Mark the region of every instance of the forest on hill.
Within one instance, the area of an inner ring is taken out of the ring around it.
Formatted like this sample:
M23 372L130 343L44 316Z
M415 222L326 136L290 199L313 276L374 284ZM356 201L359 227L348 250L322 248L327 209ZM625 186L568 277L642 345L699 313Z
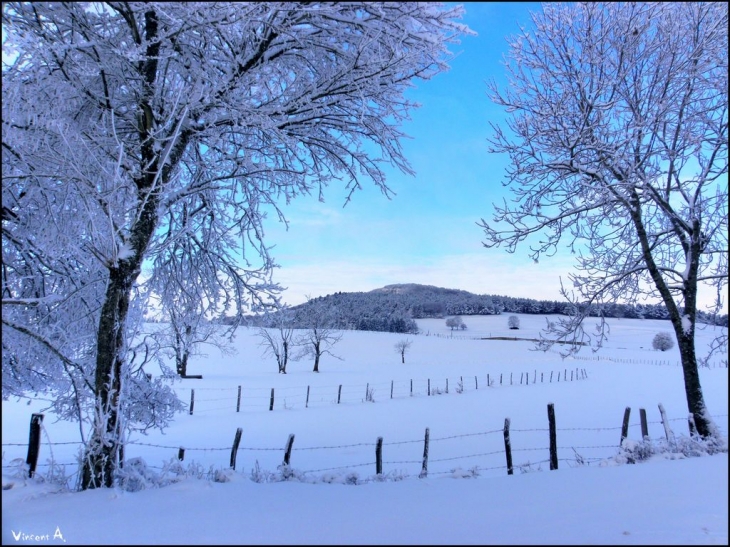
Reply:
M313 313L325 318L329 327L338 329L414 333L419 330L414 319L433 318L444 318L449 316L492 315L507 313L534 314L570 314L571 304L564 301L538 300L485 294L479 295L465 291L418 284L396 284L365 292L340 292L311 299L306 303L286 309L286 323L293 328L309 328ZM605 304L601 308L593 307L588 310L590 316L597 316L602 313L605 317L643 319L668 319L666 308L661 304ZM697 312L703 322L727 326L728 322L727 315L715 316L702 312ZM267 324L269 321L248 317L250 324Z

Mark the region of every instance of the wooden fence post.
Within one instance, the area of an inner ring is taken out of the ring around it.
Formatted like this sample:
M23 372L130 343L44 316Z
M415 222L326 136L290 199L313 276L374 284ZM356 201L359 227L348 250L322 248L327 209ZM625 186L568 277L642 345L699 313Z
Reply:
M426 428L425 432L424 447L423 458L422 469L419 475L419 478L423 478L427 476L428 470L428 463L429 441L429 428Z
M411 378L410 383L410 396L414 395L413 394L413 381Z
M391 384L390 397L392 400L393 396L393 390L394 382L392 379Z
M513 469L511 449L510 434L509 436L510 418L505 418L504 428L503 432L507 467L507 471L508 475L513 475Z
M310 392L310 387L308 384L307 389L307 393L306 397L305 408L308 408L308 404Z
M534 373L533 384L537 383L536 382L536 371L537 373L536 369Z
M181 447L180 446L178 453L178 459L179 461L183 461L184 460L185 448Z
M644 408L640 408L640 416L642 436L642 439L645 440L649 437L648 431L648 427L646 411Z
M502 376L503 376L501 372L500 374L500 385L502 385Z
M366 388L365 399L366 403L368 401L369 383L366 383Z
M274 388L271 388L270 401L270 406L269 410L272 411L273 411L274 405Z
M230 460L230 467L235 471L236 463L237 452L242 434L242 428L237 428L232 448Z
M551 371L550 378L550 383L552 383L553 376L553 372L555 371Z
M556 437L556 425L555 421L554 404L549 402L548 407L549 430L550 446L550 470L557 470L558 468L557 446Z
M629 418L630 414L630 407L626 407L623 419L621 435L620 446L623 444L623 440L628 437Z
M426 380L428 381L427 394L429 396L431 395L430 384L430 379Z
M475 389L478 390L478 379L476 375L475 376Z
M447 395L449 391L448 386L449 385L448 382L448 378L446 378L446 384L445 391Z
M513 383L513 374L511 371L510 376L510 385L514 384Z
M290 434L288 438L285 450L284 461L284 465L289 466L290 462L291 452L295 436L294 434Z
M666 414L666 412L661 402L658 406L662 420L665 431L666 438L668 442L671 446L674 446L675 440L673 432L669 424Z
M194 389L191 389L191 396L189 410L189 415L193 415L194 403Z
M342 385L340 384L338 389L338 393L337 404L340 404L341 396L341 391Z
M236 412L240 412L241 394L241 385L239 385L238 388L237 403L237 407Z
M378 437L376 444L376 474L381 476L382 472L382 451L383 437Z
M29 478L32 478L36 468L39 455L41 439L41 424L44 418L44 415L39 413L33 413L31 416L28 449L26 463L29 467Z

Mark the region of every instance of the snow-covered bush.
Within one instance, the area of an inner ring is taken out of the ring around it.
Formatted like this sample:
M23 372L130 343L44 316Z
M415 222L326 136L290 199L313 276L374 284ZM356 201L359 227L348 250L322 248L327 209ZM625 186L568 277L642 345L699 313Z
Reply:
M652 343L654 350L666 351L674 347L674 340L671 334L667 332L660 332L655 335Z
M513 330L517 330L520 326L520 322L518 317L514 315L510 315L508 319L508 327Z

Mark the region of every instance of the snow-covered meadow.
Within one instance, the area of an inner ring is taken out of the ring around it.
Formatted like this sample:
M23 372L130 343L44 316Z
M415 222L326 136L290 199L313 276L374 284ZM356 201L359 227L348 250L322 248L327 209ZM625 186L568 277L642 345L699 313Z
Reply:
M52 468L67 475L73 486L79 427L45 416L37 479L21 479L31 413L43 410L43 401L2 401L3 543L148 544L728 544L728 453L692 458L662 454L632 466L618 451L625 407L632 408L628 439L640 441L639 408L647 409L649 434L658 447L666 442L657 404L663 404L676 436L687 436L687 409L677 348L662 353L651 349L654 334L672 329L666 321L613 319L607 346L596 355L586 348L575 358L562 359L557 351L537 352L532 342L476 339L486 337L536 338L547 318L520 314L520 330L510 330L504 316L464 316L467 330L451 332L443 319L418 320L420 335L347 331L333 350L341 359L324 356L316 375L309 360L290 362L287 375L278 375L275 360L264 357L254 328L236 331L236 355L222 355L215 349L191 361L188 373L204 376L174 383L186 404L195 390L193 415L182 413L166 431L132 436L126 448L129 489L52 493L60 487L42 479ZM728 380L725 365L700 369L705 400L723 434L728 432ZM559 469L550 472L547 404L555 408ZM507 476L503 430L509 417L514 476ZM699 354L708 346L715 329L705 326L697 335ZM231 450L238 427L242 432L234 472L230 470ZM429 431L428 476L421 479L426 427ZM403 364L393 345L406 338L412 342ZM376 475L376 442L382 436L382 475ZM281 468L289 435L294 435L288 468ZM148 470L136 476L134 458L143 458ZM183 462L177 460L180 447L185 449Z

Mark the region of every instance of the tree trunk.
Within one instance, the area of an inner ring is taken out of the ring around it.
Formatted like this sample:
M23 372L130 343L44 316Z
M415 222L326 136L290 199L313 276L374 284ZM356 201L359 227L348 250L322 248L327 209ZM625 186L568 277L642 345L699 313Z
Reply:
M188 350L182 350L181 354L176 359L176 365L177 371L180 376L184 378L187 374L187 365L189 354Z
M113 485L114 472L119 464L122 447L121 441L120 394L122 389L123 359L122 351L124 342L126 318L128 313L132 284L136 276L135 268L127 265L111 269L97 336L97 355L95 381L95 392L94 429L87 445L82 474L82 489L109 487Z
M681 359L686 397L689 411L693 416L698 435L703 438L711 438L714 434L714 426L707 413L700 381L695 349L694 328L690 328L690 332L685 332L681 321L677 322L673 321Z
M313 344L314 348L314 352L315 358L313 372L319 372L319 361L321 353L320 351L320 347L319 343L315 343Z

